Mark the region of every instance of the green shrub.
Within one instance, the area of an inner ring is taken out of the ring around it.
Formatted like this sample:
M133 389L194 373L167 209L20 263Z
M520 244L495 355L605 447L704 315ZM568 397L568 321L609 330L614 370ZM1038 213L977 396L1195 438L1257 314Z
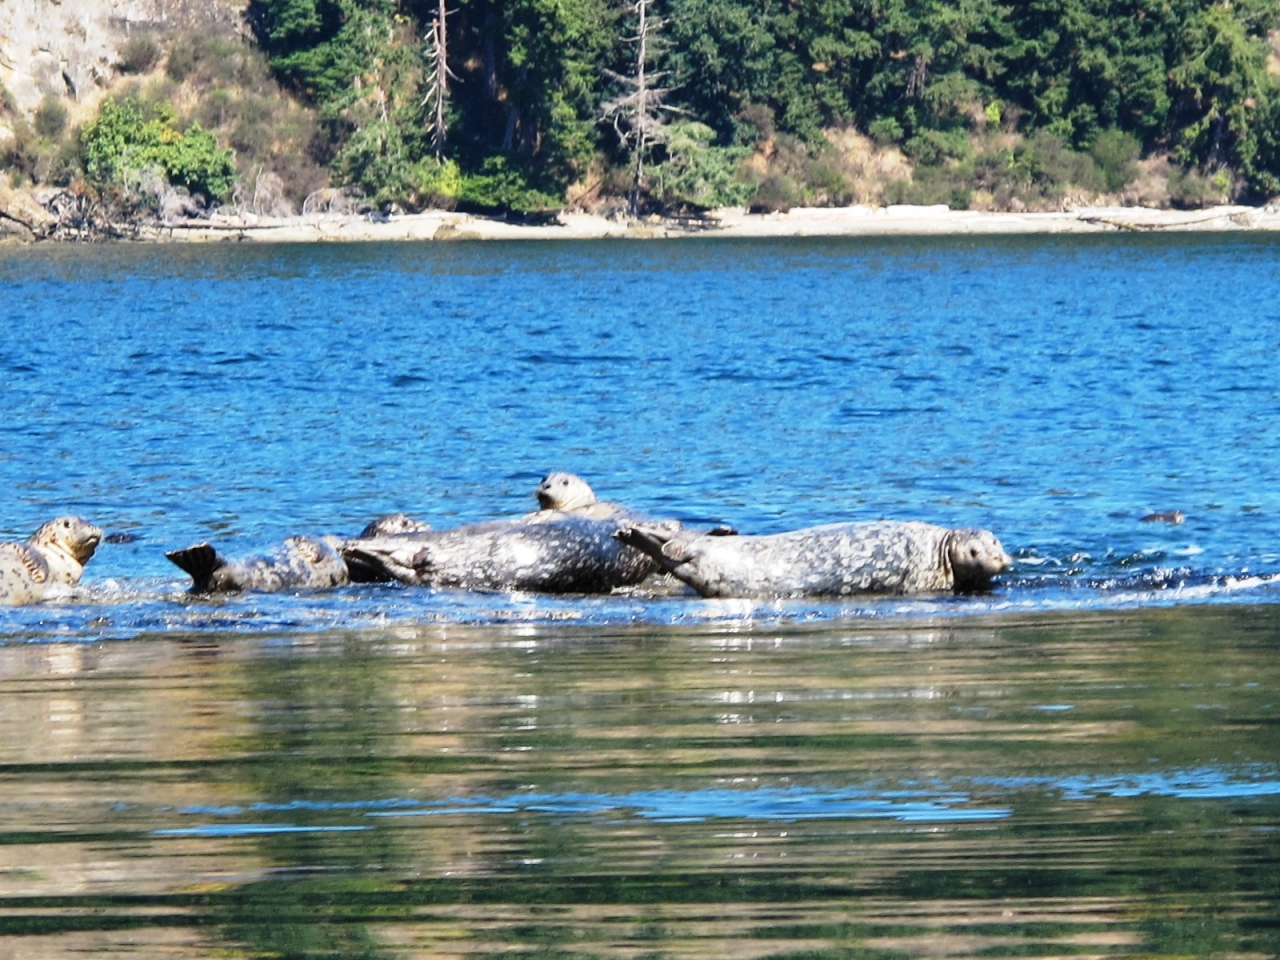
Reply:
M872 121L868 127L868 134L879 146L887 146L899 143L903 138L905 132L898 120L891 116L885 116Z
M80 137L86 173L91 181L106 184L123 182L131 174L158 168L172 184L215 198L222 198L230 191L235 179L235 169L230 152L219 149L213 134L194 122L184 133L177 130L172 108L167 105L156 106L149 117L135 98L119 102L109 97L103 104L98 115L84 127Z
M973 190L970 169L961 165L917 166L913 181L902 180L891 182L886 186L885 197L887 203L896 204L931 205L944 204L954 209L968 209L972 201Z
M491 156L484 161L479 172L464 175L458 199L462 203L483 210L505 210L525 214L547 213L564 207L563 197L552 193L534 181L525 170L508 164L506 156Z
M162 50L158 42L150 35L142 34L130 38L120 47L118 67L121 73L130 74L144 74L150 72L162 58Z
M1115 129L1108 129L1099 134L1090 149L1090 153L1103 179L1106 191L1114 193L1122 189L1136 178L1138 171L1137 161L1141 153L1141 143L1136 137L1129 133Z
M269 86L270 70L265 57L260 51L243 42L215 35L195 34L179 38L172 46L166 68L166 75L172 80L179 83L190 81L205 86L239 86L260 92Z
M777 131L776 117L772 109L766 105L758 103L751 103L744 106L733 118L734 132L733 140L735 144L743 146L753 146L773 139Z
M1099 191L1106 185L1093 159L1089 154L1071 149L1062 138L1047 132L1039 132L1026 142L1022 155L1030 168L1035 171L1033 179L1044 196L1060 196L1071 186L1090 192Z
M400 127L392 121L379 119L366 124L352 134L332 161L332 168L339 183L358 185L364 193L376 203L401 202L406 200L411 191L409 179L410 161Z
M0 141L0 167L7 168L16 185L20 186L35 178L40 156L38 137L25 121L19 120L12 125L13 136L5 141Z
M754 213L764 213L785 212L803 203L803 193L800 187L791 177L779 172L774 172L764 177L757 186L754 193L749 199L749 210Z
M959 130L945 130L923 129L908 139L903 146L904 152L918 163L927 166L937 166L947 159L966 160L974 154L966 132Z
M1168 183L1170 202L1173 207L1181 209L1199 209L1223 203L1228 199L1231 185L1229 177L1223 171L1211 176L1194 169L1176 170L1170 177Z
M997 141L990 141L977 152L970 169L973 187L990 192L998 208L1021 205L1034 207L1057 201L1073 190L1089 194L1101 192L1107 185L1103 174L1091 155L1073 150L1059 137L1045 130L1008 147Z
M410 183L421 206L437 209L452 209L457 203L463 191L464 177L458 165L452 160L437 161L433 158L427 158L412 167L409 177Z
M704 209L742 205L755 191L755 187L739 177L740 162L749 153L745 147L713 147L715 132L704 124L688 121L671 124L664 146L668 158L652 171L650 192L664 204Z
M197 107L197 117L202 124L208 128L219 128L232 122L239 113L237 97L226 87L217 87L208 91L201 97ZM236 150L242 149L236 144Z
M37 134L51 141L59 139L65 131L68 115L67 110L58 97L51 94L44 98L33 116L33 126Z

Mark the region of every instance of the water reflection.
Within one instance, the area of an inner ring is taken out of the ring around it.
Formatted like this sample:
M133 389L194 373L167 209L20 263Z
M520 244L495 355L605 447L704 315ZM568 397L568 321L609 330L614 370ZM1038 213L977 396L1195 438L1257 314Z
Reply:
M490 956L517 950L543 956L797 957L1276 953L1280 945L1269 919L1280 880L1280 743L1274 738L1280 611L1264 606L877 623L671 628L462 627L451 625L297 635L150 637L131 641L0 646L0 930L17 957L91 951L155 956Z

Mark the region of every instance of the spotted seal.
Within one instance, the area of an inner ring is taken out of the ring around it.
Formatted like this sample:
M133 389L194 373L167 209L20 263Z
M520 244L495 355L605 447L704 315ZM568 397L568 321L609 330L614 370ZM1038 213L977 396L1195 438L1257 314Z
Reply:
M102 538L101 529L78 516L63 516L45 523L26 542L0 542L0 604L15 605L38 602L59 586L70 586L79 582L86 564L90 560Z
M567 512L588 509L598 504L598 500L594 490L586 480L575 474L564 472L553 472L544 477L535 490L535 496L541 509Z
M989 530L953 529L920 522L876 521L831 524L766 536L699 536L625 523L618 532L619 539L647 553L665 569L706 597L845 596L855 594L909 594L939 592L977 592L989 589L992 579L1012 562L998 540Z
M403 513L397 513L378 517L368 523L358 535L358 538L367 538L404 533L419 532L424 532L432 529L430 524L420 521Z
M454 529L351 540L343 545L342 554L351 570L374 571L408 584L481 590L563 593L603 593L640 582L656 569L649 557L614 538L618 523L556 511L542 511L525 517L463 525Z
M638 523L673 533L682 529L678 522L652 519L618 504L599 501L589 482L574 474L556 471L543 478L535 490L540 510L517 518L468 524L453 529L348 540L341 549L354 581L399 580L408 584L468 589L560 593L601 593L636 584L659 570L650 557L613 537L621 522Z
M587 481L575 474L563 472L553 472L545 477L535 489L535 496L541 508L539 512L527 515L531 519L549 520L555 518L555 512L600 520L614 520L656 526L674 531L684 528L680 521L665 519L659 520L615 502L599 501L593 489ZM724 536L735 532L730 527L720 526L713 531Z
M213 545L202 543L183 549L166 552L166 557L192 577L192 593L243 591L273 592L292 589L324 589L346 584L349 580L347 568L337 547L340 541L306 536L293 536L284 540L280 548L270 554L253 556L237 561L229 561L218 554Z

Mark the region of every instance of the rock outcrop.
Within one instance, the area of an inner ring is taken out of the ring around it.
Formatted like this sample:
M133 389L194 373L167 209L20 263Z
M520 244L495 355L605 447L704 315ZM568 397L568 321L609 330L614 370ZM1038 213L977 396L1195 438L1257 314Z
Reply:
M0 81L19 113L30 114L48 94L78 103L94 103L102 86L114 76L122 47L132 37L144 33L169 34L195 30L235 33L243 29L243 15L248 0L4 0L0 5Z

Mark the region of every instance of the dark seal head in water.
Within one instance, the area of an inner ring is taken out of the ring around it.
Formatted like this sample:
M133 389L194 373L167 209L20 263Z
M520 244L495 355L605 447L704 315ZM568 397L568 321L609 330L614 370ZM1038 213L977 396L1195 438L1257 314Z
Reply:
M876 521L832 524L767 536L697 536L638 525L623 525L618 534L621 540L646 552L665 569L707 597L847 596L857 594L907 594L949 592L979 592L989 589L993 578L1012 563L999 541L989 530L951 529L920 522Z
M278 550L271 554L254 556L238 561L227 561L210 544L204 543L166 553L166 557L192 577L194 593L241 591L275 592L292 589L324 589L346 584L349 580L346 566L338 550L328 541L310 536L295 536L286 539Z
M618 523L554 511L541 511L526 517L464 525L455 529L354 540L344 543L342 552L351 569L374 571L408 584L480 590L562 593L604 593L640 582L655 569L650 558L615 539Z
M26 541L0 543L0 605L17 605L37 602L45 598L51 589L59 585L70 586L79 582L85 565L93 555L102 537L101 529L79 517L63 516L45 523Z

